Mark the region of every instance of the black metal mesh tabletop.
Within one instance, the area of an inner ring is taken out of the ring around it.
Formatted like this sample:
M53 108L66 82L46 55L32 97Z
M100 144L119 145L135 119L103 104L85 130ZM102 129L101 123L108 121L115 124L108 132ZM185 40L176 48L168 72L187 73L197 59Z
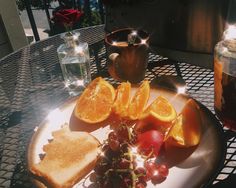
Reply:
M64 86L62 75L56 51L57 47L63 42L60 36L55 36L48 39L23 48L16 52L0 60L0 187L34 187L30 179L27 171L26 156L27 146L36 126L38 126L49 112L57 107L70 97ZM150 52L149 59L148 69L146 73L146 79L151 80L164 75L181 76L187 85L187 91L190 95L208 108L214 113L213 103L214 95L213 97L214 79L212 70L203 68L185 63L173 61ZM91 66L92 77L102 76L113 84L117 83L109 75L106 68L106 51L104 45L104 30L103 25L80 29L81 36L81 40L88 42L90 46ZM227 153L224 166L220 173L214 181L212 187L229 187L235 185L236 173L236 134L225 130L225 135L227 139Z

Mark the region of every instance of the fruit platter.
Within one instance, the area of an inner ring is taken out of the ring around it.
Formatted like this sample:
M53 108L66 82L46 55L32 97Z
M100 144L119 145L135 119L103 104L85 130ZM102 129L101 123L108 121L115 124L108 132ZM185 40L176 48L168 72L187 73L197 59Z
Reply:
M151 88L149 81L145 80L138 86L134 87L128 82L122 82L116 88L100 77L93 80L79 97L67 101L49 114L41 124L35 128L35 132L29 145L27 158L29 171L35 184L39 187L58 187L119 188L133 188L156 187L164 188L173 187L177 188L188 187L203 187L208 185L218 173L225 159L225 146L223 142L223 131L219 123L211 112L200 103L185 95L161 88Z

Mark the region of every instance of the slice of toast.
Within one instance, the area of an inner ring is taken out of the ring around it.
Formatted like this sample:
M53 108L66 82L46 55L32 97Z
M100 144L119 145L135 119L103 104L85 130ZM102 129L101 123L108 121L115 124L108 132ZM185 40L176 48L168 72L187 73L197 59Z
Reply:
M98 156L100 142L94 137L86 132L70 131L67 125L66 127L52 133L54 138L48 145L44 145L43 149L46 153L43 159L37 164L32 165L30 171L35 175L43 179L44 184L48 187L52 187L63 188L71 187L79 181L93 169L96 163Z

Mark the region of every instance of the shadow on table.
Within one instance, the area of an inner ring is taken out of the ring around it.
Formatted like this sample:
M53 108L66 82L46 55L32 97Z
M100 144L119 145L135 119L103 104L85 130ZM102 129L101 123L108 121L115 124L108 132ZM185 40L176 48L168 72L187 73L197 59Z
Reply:
M236 132L230 130L226 130L228 131L225 131L225 137L228 142L229 140L236 137Z
M235 188L236 186L236 174L230 174L226 179L222 180L215 184L211 186L208 187L210 188Z

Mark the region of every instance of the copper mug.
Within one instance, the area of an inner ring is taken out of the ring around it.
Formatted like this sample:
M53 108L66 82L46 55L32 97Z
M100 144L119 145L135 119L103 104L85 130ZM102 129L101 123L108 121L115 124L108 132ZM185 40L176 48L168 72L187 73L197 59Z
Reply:
M106 35L105 40L108 57L108 70L111 76L115 79L121 81L128 81L132 83L137 83L143 80L145 76L146 71L148 62L148 52L149 34L146 32L141 30L137 30L130 28L126 28L124 29L120 29Z

